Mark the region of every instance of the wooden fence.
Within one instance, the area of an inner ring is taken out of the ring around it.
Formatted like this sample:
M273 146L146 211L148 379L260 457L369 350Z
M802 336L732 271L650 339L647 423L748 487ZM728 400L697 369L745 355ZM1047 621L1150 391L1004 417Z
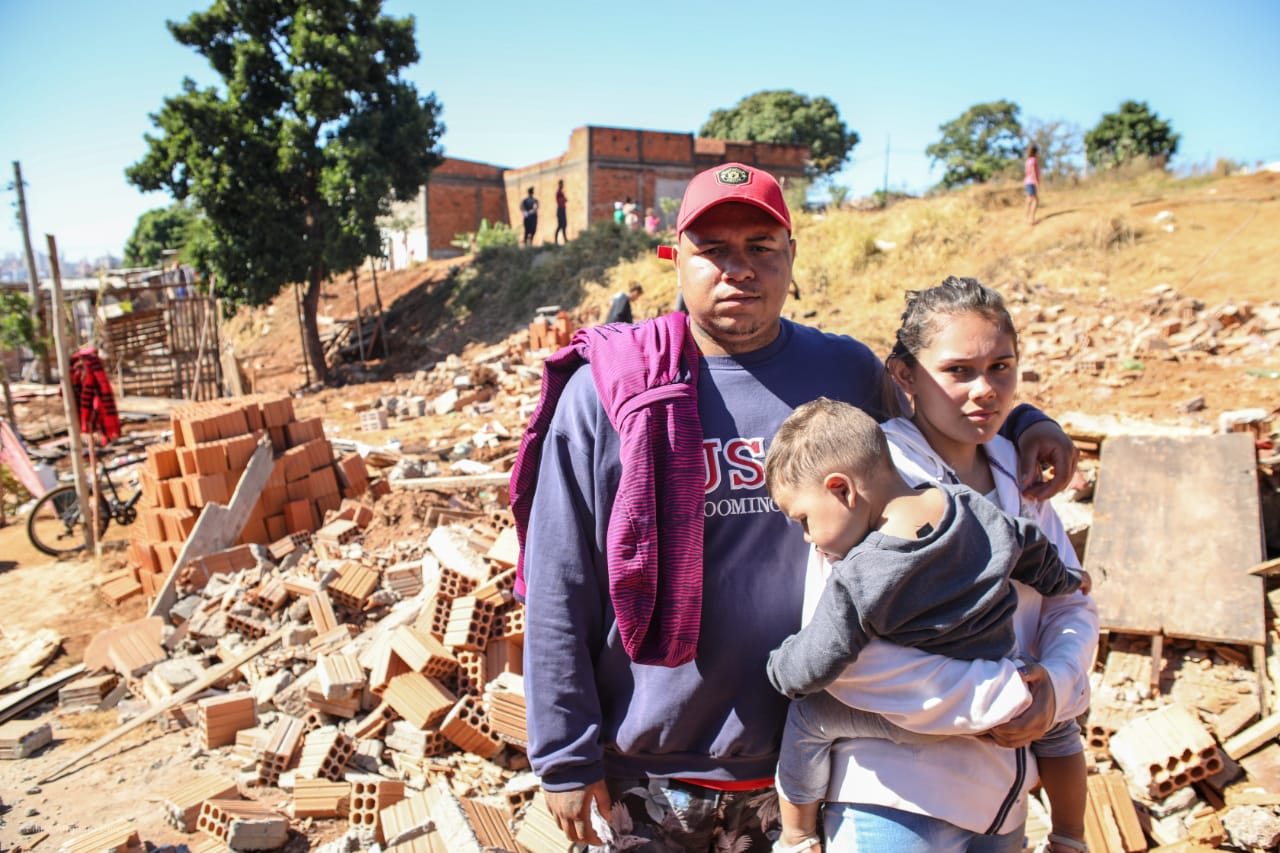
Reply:
M203 297L165 299L159 307L137 311L107 320L102 326L107 368L118 394L197 400L213 399L221 396L222 382L216 299Z

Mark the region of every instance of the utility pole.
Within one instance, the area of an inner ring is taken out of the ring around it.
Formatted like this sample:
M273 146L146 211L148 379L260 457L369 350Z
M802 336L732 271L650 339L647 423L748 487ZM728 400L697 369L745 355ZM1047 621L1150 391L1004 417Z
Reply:
M30 237L28 220L26 210L24 186L18 161L13 161L15 184L18 200L18 210L24 245L25 255L29 278L29 292L35 336L38 341L44 341L46 331L44 303L39 290L39 279ZM44 383L50 383L50 363L47 345L37 354L40 359L40 380Z
M85 543L91 549L96 549L98 514L96 465L93 473L94 480L92 488L86 481L81 451L80 421L77 410L77 400L73 391L62 311L62 284L56 244L54 235L46 235L49 252L53 293L53 323L54 339L59 370L72 466L78 501L85 527Z
M886 205L888 198L889 161L890 155L890 136L886 135L885 167L884 174L883 195Z

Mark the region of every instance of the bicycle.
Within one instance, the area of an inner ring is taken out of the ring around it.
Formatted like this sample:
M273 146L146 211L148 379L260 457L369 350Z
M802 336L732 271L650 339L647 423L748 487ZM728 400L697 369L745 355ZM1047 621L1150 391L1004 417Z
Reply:
M83 515L75 486L71 484L57 487L44 494L37 502L27 519L27 530L30 541L38 550L55 557L66 556L85 549L85 526L87 522ZM111 520L123 525L130 525L137 517L135 506L142 494L140 489L127 499L122 499L106 465L98 464L99 504L97 540L101 540Z

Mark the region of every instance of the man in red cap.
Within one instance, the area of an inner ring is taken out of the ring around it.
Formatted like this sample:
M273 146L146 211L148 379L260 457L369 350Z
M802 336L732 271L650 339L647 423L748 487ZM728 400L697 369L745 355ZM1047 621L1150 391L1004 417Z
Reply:
M788 702L769 687L765 667L769 652L800 627L807 548L802 532L768 499L763 466L769 440L794 407L822 396L850 403L880 418L883 365L865 344L782 319L796 248L789 211L777 181L765 171L733 162L697 174L686 188L676 226L678 245L662 253L674 260L697 356L697 370L677 377L669 390L673 397L694 392L701 429L702 471L669 471L670 476L702 478L701 585L695 593L696 654L639 664L623 645L636 614L613 594L621 580L609 572L607 533L622 471L620 438L586 364L564 383L541 450L522 560L526 592L525 680L531 764L540 777L550 810L571 840L635 851L765 850L777 835L777 806L772 782ZM1033 432L1054 435L1023 454L1029 458L1052 457L1058 475L1045 494L1061 489L1075 464L1071 443L1051 421ZM659 599L653 621L690 605L677 598ZM1043 717L1048 699L1038 697L1035 712ZM631 526L654 524L637 516Z

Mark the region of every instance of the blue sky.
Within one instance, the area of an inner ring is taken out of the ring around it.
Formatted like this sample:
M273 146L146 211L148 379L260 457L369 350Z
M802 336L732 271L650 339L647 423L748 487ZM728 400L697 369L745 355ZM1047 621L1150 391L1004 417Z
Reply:
M1250 163L1280 161L1280 50L1280 4L1271 0L1232 0L1212 5L1188 0L1048 3L942 2L684 2L432 3L386 0L387 13L416 16L420 61L407 74L423 94L433 91L443 105L446 155L516 167L562 154L573 128L589 124L695 132L711 113L761 89L786 88L831 99L862 140L838 181L860 196L882 187L888 154L888 184L895 189L922 191L940 178L922 151L939 137L938 127L977 103L1008 98L1021 106L1023 119L1071 122L1086 131L1126 99L1144 100L1183 137L1173 166L1184 169L1225 157ZM50 232L69 259L119 252L142 211L170 203L163 194L143 195L126 183L122 170L143 156L150 114L190 76L203 84L215 83L199 55L175 43L163 24L205 6L180 0L104 3L85 0L0 0L0 187L12 182L12 161L22 162L34 244L41 251ZM9 206L0 225L0 256L21 250L21 237Z

